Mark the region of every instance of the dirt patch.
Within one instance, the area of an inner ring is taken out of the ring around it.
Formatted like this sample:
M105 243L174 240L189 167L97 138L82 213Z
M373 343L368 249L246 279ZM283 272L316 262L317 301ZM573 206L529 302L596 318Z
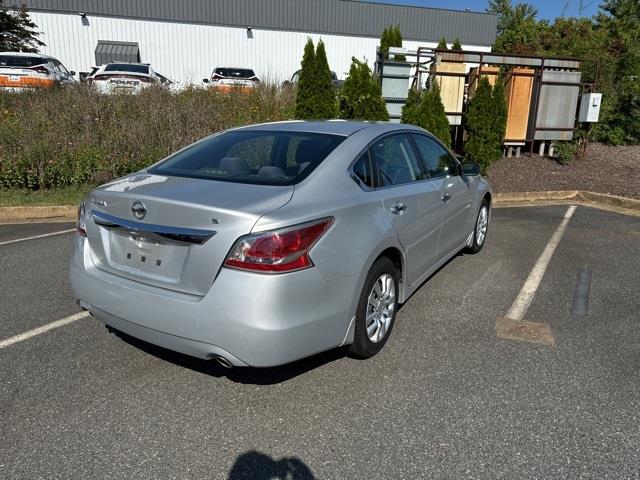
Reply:
M487 176L494 190L499 193L512 192L563 190L582 190L640 199L640 146L613 147L595 143L590 145L584 159L572 161L569 165L562 166L554 160L536 155L524 155L519 158L502 158L489 168Z

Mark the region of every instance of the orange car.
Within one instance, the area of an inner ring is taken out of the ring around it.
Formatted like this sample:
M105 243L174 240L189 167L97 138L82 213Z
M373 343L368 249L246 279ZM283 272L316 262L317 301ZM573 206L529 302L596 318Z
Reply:
M231 67L219 67L214 69L210 79L203 79L203 82L215 89L227 92L237 88L241 89L254 88L260 81L252 69Z
M0 52L0 90L20 91L32 88L46 88L59 85L76 84L74 77L75 72L67 70L61 62L50 56L40 54L16 52Z

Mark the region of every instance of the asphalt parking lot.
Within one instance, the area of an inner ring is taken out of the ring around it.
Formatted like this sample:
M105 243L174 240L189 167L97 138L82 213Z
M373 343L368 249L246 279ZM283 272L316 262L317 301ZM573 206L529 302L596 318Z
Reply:
M15 242L8 241L73 228L69 225L0 225L0 369L0 478L74 478L313 479L468 478L640 478L640 219L579 206L566 222L568 205L494 209L486 248L477 256L459 255L438 272L400 309L391 339L380 354L366 361L351 359L338 349L281 368L225 370L216 364L181 356L108 331L89 316L15 342L16 336L79 313L66 280L72 233ZM510 339L501 330L505 317L535 275L531 273L563 222L565 227L531 298Z

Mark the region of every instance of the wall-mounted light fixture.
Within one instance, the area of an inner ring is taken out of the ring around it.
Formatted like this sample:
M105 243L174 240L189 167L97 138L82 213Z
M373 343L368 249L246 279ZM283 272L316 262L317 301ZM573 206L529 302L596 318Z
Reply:
M252 27L246 27L246 34L248 39L253 39L254 37Z
M79 12L78 14L81 18L81 22L83 26L90 26L90 24L87 16L86 13L83 12Z

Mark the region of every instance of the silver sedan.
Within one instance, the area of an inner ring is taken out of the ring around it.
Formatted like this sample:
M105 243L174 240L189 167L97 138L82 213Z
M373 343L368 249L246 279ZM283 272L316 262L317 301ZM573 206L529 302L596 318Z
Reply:
M216 360L225 366L275 366L346 344L354 356L365 358L378 353L390 336L398 307L436 270L459 251L479 252L486 240L492 194L476 163L462 163L430 133L409 125L341 121L295 122L256 125L227 131L205 138L144 170L94 189L81 204L70 271L71 287L81 306L107 325L148 342L196 357Z

